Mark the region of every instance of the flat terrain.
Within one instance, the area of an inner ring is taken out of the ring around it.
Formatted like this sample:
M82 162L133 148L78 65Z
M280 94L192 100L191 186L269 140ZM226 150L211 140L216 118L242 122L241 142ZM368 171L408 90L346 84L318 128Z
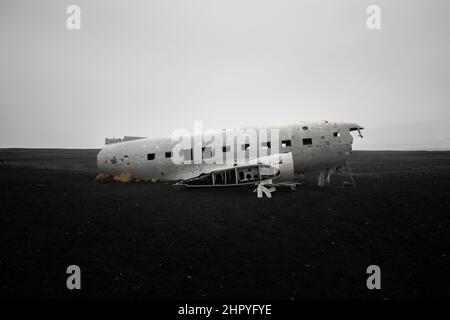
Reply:
M341 186L348 177L333 177L333 185L323 190L314 185L314 176L307 176L305 184L294 191L279 189L271 199L257 199L251 188L205 189L185 189L162 183L100 184L94 182L97 150L62 150L2 149L0 155L1 230L0 235L0 290L2 297L53 298L132 298L171 299L266 298L285 299L360 298L365 299L450 298L450 152L354 152L352 162L357 189ZM66 267L73 264L80 265L82 272L82 290L70 292L66 287ZM369 291L366 287L366 267L373 264L381 266L381 290Z

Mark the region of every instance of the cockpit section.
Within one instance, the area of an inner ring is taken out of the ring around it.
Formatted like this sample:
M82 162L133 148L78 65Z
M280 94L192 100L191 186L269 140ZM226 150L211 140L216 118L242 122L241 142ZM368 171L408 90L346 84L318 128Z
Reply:
M349 129L349 132L356 131L358 132L358 136L361 138L364 136L361 134L361 130L365 129L364 128L364 127L357 125L353 126L352 125Z

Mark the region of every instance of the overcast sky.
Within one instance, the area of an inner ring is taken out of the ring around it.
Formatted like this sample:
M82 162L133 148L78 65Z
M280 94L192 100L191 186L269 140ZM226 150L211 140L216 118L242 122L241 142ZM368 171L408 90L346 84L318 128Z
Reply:
M450 148L450 1L310 0L146 0L142 1L80 0L27 0L0 0L0 147L101 147L105 137L129 135L156 137L168 136L176 128L192 129L194 120L202 120L205 129L284 124L321 120L357 122L366 128L364 139L355 139L355 149L403 149ZM67 30L66 25L66 9L72 3L81 7L81 30ZM371 31L366 28L367 8L371 3L381 7L381 30Z

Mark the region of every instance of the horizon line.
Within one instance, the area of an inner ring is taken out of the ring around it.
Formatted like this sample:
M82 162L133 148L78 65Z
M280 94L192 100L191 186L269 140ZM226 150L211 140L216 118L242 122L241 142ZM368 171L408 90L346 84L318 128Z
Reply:
M373 151L396 152L449 152L450 148L434 148L418 148L396 149L354 149L351 151ZM104 146L99 147L0 147L0 150L15 149L43 150L101 150Z

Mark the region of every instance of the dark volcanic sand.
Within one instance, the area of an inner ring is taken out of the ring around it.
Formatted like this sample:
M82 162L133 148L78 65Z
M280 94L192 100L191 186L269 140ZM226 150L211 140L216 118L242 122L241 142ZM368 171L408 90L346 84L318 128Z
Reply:
M450 188L450 152L355 152L352 161L357 190L340 185L347 178L335 177L333 185L325 190L316 187L310 177L296 192L281 190L275 192L272 199L257 199L250 188L206 189L184 189L161 183L101 184L94 183L96 150L36 150L2 149L0 153L1 224L0 241L0 284L2 297L65 298L139 298L162 299L273 298L277 299L364 298L449 298L450 246ZM66 267L72 264L80 265L82 272L82 290L70 292L66 287ZM382 290L369 291L366 287L366 267L372 264L380 265L382 274Z

